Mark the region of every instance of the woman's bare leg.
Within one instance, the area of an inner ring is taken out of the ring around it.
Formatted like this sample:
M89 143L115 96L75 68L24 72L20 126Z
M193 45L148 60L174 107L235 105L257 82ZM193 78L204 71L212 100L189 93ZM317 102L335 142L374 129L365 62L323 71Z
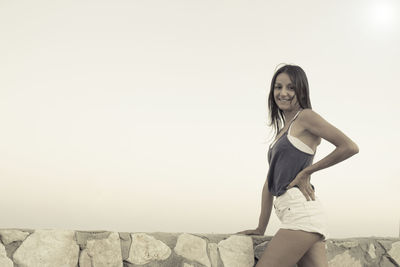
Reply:
M300 260L298 263L298 267L328 267L328 263L326 253L325 242L321 241L318 241L308 250Z
M303 256L316 242L321 240L321 235L314 233L307 232L298 230L280 229L273 238L268 244L261 258L257 263L256 267L293 267Z

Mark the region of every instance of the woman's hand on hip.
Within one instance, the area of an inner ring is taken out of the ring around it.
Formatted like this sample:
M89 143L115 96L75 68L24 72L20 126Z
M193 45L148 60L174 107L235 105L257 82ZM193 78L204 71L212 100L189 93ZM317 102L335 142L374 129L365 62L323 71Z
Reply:
M300 172L299 172L293 181L288 185L286 189L289 189L295 186L296 185L303 194L307 200L307 201L311 200L315 200L315 194L310 182L310 175L303 171L302 171Z

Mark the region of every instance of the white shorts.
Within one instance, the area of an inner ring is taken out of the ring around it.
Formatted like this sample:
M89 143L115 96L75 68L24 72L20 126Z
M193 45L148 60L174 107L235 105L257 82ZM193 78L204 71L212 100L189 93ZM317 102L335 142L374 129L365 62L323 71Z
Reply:
M316 195L315 197L315 201L307 201L305 197L297 187L292 187L283 194L277 197L274 202L275 212L282 224L280 228L295 230L299 230L318 233L322 235L325 241L328 237L328 233L326 229L326 216L322 204Z

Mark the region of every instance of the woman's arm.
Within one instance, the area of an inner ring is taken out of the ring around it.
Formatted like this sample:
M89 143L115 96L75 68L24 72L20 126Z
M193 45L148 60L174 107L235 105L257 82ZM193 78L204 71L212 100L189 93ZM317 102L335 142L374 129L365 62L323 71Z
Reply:
M264 234L266 230L270 218L273 202L273 196L271 193L268 188L268 181L266 181L263 187L262 194L261 213L260 211L259 223L257 229L258 229Z
M319 161L307 167L299 173L293 181L289 184L288 189L296 185L298 185L300 189L308 200L311 199L315 199L313 191L310 184L310 175L319 170L327 168L348 158L359 152L358 146L348 137L345 134L325 120L319 115L310 109L305 109L299 114L298 123L301 124L303 128L314 135L324 139L336 146L335 150Z
M266 181L263 187L262 194L261 211L259 219L259 223L257 228L253 230L247 230L239 232L237 233L239 234L254 235L264 235L265 232L269 221L272 208L273 200L273 196L270 192L268 188L268 181Z

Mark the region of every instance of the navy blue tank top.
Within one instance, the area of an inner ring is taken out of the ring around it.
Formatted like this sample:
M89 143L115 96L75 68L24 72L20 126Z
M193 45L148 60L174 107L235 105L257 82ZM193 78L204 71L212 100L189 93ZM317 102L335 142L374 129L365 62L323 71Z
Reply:
M300 150L290 142L287 136L289 130L286 130L284 134L269 147L268 154L269 170L267 176L269 191L275 196L279 196L286 192L286 188L294 179L299 172L313 163L314 154L309 154ZM300 110L294 117L290 123L288 129L290 129L290 126L297 117L300 112Z

